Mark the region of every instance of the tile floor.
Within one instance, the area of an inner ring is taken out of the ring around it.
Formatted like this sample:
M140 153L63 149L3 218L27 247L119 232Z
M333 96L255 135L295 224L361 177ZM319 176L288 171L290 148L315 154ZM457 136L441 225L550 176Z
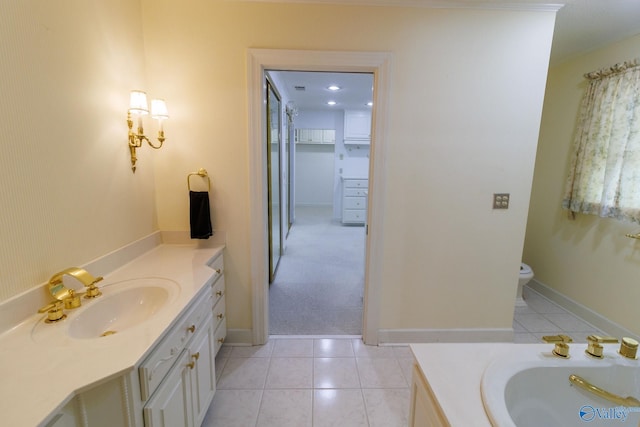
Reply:
M217 389L213 402L203 423L203 427L260 427L273 426L282 427L327 426L354 427L358 426L383 427L406 426L408 421L412 357L408 346L365 346L359 338L308 338L275 336L263 347L223 346L216 359ZM543 335L564 333L569 335L577 342L584 342L587 335L594 333L605 334L581 319L573 315L530 289L525 288L525 298L529 306L516 308L513 321L516 343L539 343Z

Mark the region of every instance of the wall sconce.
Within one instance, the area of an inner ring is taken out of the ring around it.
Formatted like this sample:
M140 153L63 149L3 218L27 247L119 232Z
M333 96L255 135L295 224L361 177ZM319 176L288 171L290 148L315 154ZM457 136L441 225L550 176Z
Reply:
M148 137L144 135L144 131L142 123L142 116L146 115L149 113L146 95L144 91L132 91L130 98L130 105L127 118L128 129L128 144L130 149L132 170L135 174L137 160L136 149L141 147L144 140L153 148L157 149L161 148L165 139L163 128L163 121L169 117L165 102L161 99L153 99L151 102L151 116L159 121L159 126L158 137L159 145L154 145ZM137 128L137 132L133 132L133 123L132 116L137 116L138 120Z

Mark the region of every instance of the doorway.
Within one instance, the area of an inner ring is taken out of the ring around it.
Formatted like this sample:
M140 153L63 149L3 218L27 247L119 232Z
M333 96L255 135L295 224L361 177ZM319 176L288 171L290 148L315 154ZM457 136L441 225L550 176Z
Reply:
M384 218L385 202L384 182L386 174L384 160L387 147L386 140L387 106L391 55L383 52L338 52L249 49L248 54L249 148L250 198L249 202L250 220L250 264L252 301L252 329L235 331L241 341L244 333L250 334L251 342L256 345L268 342L269 308L268 281L267 195L266 176L266 144L264 138L266 126L264 87L265 69L305 71L358 72L372 72L374 76L374 102L370 166L370 182L367 217L368 231L366 243L363 330L362 336L365 344L377 345L380 314L380 299L383 259Z
M280 193L289 192L289 211L293 211L296 218L287 237L277 273L270 277L269 300L269 332L273 335L362 335L366 207L373 97L373 73L276 71L267 70L268 84L274 86L287 110L281 133L287 134L289 122L295 128L294 136L286 146L281 177L285 186ZM271 172L269 206L272 210L272 188L274 181ZM267 159L267 166L275 171L272 150L271 160ZM269 119L268 125L272 125L274 120ZM273 228L271 216L269 224ZM285 220L281 226L287 227Z

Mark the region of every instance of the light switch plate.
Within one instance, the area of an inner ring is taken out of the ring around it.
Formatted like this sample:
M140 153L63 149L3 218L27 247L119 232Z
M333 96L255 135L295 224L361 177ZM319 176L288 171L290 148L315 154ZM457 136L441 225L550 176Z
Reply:
M508 193L494 193L493 196L493 209L508 209L509 205L510 194Z

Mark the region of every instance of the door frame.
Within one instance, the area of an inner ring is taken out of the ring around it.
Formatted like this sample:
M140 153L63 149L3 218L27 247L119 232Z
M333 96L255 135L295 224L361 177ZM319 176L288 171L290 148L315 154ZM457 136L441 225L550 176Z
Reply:
M374 74L374 95L372 113L372 132L369 169L369 192L367 216L368 228L365 255L365 278L363 308L363 339L366 344L377 345L380 313L380 294L382 286L383 248L383 227L386 174L387 131L391 54L386 52L313 51L269 49L249 49L247 62L248 70L248 152L249 160L250 264L250 272L252 296L252 339L254 345L266 344L268 337L269 313L268 290L269 282L267 220L267 180L265 138L266 123L264 82L267 70L337 72L365 72Z

